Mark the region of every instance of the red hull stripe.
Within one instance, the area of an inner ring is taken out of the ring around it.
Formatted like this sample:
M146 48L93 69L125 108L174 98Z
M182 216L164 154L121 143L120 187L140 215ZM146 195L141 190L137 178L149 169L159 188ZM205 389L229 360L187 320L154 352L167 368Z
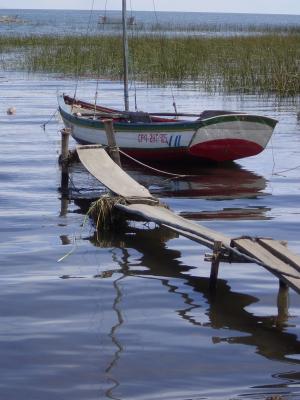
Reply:
M224 139L220 140L216 140L198 144L193 146L190 148L180 148L174 149L170 148L156 149L132 149L134 148L127 149L123 148L123 151L129 155L138 159L151 160L159 160L163 161L172 160L187 160L189 159L220 162L227 161L233 161L238 159L255 155L261 152L264 149L259 145L251 141L232 139Z
M255 155L259 153L263 150L263 147L256 143L250 141L237 139L222 139L196 144L189 149L190 154L198 158L204 158L219 162L224 161L230 161L238 159Z

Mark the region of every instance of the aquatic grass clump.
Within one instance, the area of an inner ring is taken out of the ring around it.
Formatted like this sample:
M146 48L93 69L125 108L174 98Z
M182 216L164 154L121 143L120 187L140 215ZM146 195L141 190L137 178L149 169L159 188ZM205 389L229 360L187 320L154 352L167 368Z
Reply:
M119 229L120 225L126 223L119 212L115 207L116 204L125 204L125 200L121 197L117 196L103 195L97 201L92 202L87 212L87 216L91 218L94 222L97 231L104 230L111 230L115 228Z
M182 36L150 35L133 36L129 38L130 68L132 78L153 85L164 85L173 84L180 86L190 82L210 92L225 92L263 94L275 94L279 96L297 96L300 92L300 35L296 33L278 34L273 33L264 35L220 37L201 37L196 35ZM63 36L0 37L0 62L3 69L10 68L25 70L29 72L61 73L76 78L80 76L90 76L121 80L123 76L122 39L120 35L109 35L105 36ZM10 52L14 57L5 57Z
M161 85L171 82L180 86L188 81L200 86L209 91L247 93L274 93L280 96L296 95L300 93L300 35L272 35L245 37L200 38L195 36L171 38L163 37L159 38L135 39L131 40L131 50L135 75L141 80L146 81L150 84L157 83Z

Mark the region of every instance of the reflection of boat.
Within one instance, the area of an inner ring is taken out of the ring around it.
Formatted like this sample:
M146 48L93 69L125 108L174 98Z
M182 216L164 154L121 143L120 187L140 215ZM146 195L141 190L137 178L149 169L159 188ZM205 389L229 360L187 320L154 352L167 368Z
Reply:
M105 107L90 103L65 95L59 97L59 110L66 127L71 128L72 135L76 141L82 144L107 144L104 121L107 117L113 120L116 134L117 145L128 154L139 159L158 160L197 160L219 162L230 161L255 155L263 151L270 139L277 121L268 117L238 112L229 111L209 110L193 114L179 114L175 106L175 113L129 111L128 70L128 49L126 0L122 0L122 7L124 71L124 99L125 111Z
M190 198L199 197L207 199L230 199L255 197L266 188L266 180L262 177L237 165L217 166L213 168L210 167L190 165L186 166L182 165L178 166L173 165L167 167L168 172L180 175L171 178L161 173L146 168L136 163L130 162L123 162L122 165L125 171L141 184L149 189L154 194L161 197L177 197Z
M195 220L214 220L219 219L226 220L224 219L233 220L266 220L272 218L265 215L271 209L266 207L248 207L244 208L238 207L234 208L232 207L230 208L226 208L219 210L210 211L190 212L181 212L180 215L186 219Z
M182 166L168 165L167 167L168 173L179 174L178 176L170 176L156 170L155 171L128 160L122 160L122 168L132 177L141 184L149 189L152 194L161 197L204 198L210 200L215 200L245 198L252 198L260 195L266 186L266 182L265 178L243 168L235 164L225 166L227 167L215 166L214 168L202 166L201 168L194 165ZM104 189L96 179L89 175L89 185L87 185L86 174L85 168L80 164L73 164L71 171L73 176L73 182L76 188L81 190L82 194L94 192L94 196L85 196L88 197L95 197L102 194Z
M213 209L200 210L196 210L180 213L185 218L194 220L221 219L258 220L268 219L267 213L270 209L263 206L254 206L246 203L237 207L232 207L229 205L225 208L219 209L219 200L252 199L265 194L263 192L266 186L266 180L261 176L246 170L235 164L224 167L218 166L214 168L204 167L200 168L192 165L177 167L168 165L168 171L181 174L176 177L170 177L161 173L151 170L133 162L123 161L122 165L125 171L137 181L144 186L148 188L153 195L162 198L184 198L189 199L196 198L214 201L218 201ZM72 180L75 190L71 191L71 199L82 199L82 201L96 199L107 191L96 179L89 175L87 185L87 172L81 164L74 164L72 167Z

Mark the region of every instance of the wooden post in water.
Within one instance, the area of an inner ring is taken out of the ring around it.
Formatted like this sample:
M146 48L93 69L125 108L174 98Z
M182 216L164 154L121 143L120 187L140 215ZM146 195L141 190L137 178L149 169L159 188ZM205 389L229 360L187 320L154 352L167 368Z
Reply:
M210 290L215 290L216 288L218 275L220 259L222 246L222 242L220 241L215 241L214 244L212 258L211 269L210 276L210 280L209 284Z
M288 317L289 297L289 289L288 285L281 280L279 280L279 290L277 300L278 315L277 320L278 325L281 325L287 321Z
M61 167L61 195L62 193L61 202L61 210L60 215L62 216L66 215L68 206L69 182L69 170L68 166L69 146L69 139L71 131L67 128L61 129L61 154L59 160Z
M278 319L278 324L282 324L286 322L288 318L289 298L289 287L286 282L281 279L279 279L279 289L277 299ZM280 241L280 244L287 248L287 241Z
M61 130L62 137L61 144L61 155L60 159L62 164L67 162L69 151L69 137L71 133L71 131L69 128L65 128Z
M108 146L108 150L109 154L113 160L117 165L121 167L121 164L119 150L116 143L115 134L113 124L113 120L111 119L105 119L103 121L105 128L107 138Z

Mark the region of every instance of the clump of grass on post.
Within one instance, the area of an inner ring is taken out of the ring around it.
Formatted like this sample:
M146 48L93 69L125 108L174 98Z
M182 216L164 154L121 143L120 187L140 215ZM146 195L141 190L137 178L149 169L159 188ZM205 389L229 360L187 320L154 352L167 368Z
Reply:
M120 227L120 223L124 223L124 218L122 218L119 212L115 208L116 203L124 203L124 199L121 197L114 197L107 195L102 196L91 204L87 214L94 222L97 231L102 230L110 230L116 227L116 226Z

